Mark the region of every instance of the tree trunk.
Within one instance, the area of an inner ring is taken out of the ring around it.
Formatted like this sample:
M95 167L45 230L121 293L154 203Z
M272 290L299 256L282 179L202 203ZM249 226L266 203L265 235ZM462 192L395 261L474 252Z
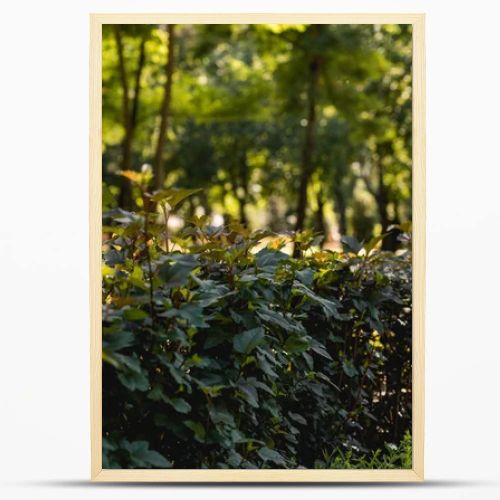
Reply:
M315 145L316 109L316 97L318 80L319 66L319 57L314 57L309 66L309 81L307 99L308 115L302 154L301 175L300 180L297 207L297 218L295 230L301 232L304 228L307 206L307 190L312 171L312 161Z
M341 236L346 235L347 227L347 222L346 211L347 207L346 205L345 196L341 186L336 182L334 189L334 193L335 209L337 217L338 229Z
M175 33L175 24L167 24L167 31L168 38L167 43L167 48L168 52L165 70L166 79L164 87L164 93L162 105L160 113L160 126L157 144L155 151L153 166L154 180L154 185L155 189L162 189L165 180L164 159L164 151L167 140L167 131L169 123L172 92L172 81L174 69Z
M125 130L124 139L122 143L122 152L123 156L122 160L123 164L123 169L129 169L130 165L129 144L129 140L131 127L131 123L129 109L129 87L122 39L121 30L119 25L114 25L114 32L118 55L120 80L122 88L122 116L124 128Z
M317 209L315 215L315 230L324 234L325 236L325 241L329 240L328 239L328 229L325 218L324 213L324 203L325 205L323 194L323 190L321 187L318 192L316 201L317 205Z
M124 55L123 43L120 25L114 25L114 36L117 47L117 51L119 67L119 73L122 90L122 118L124 129L124 137L122 141L122 170L131 170L130 116L129 109L129 89L127 73ZM120 188L119 205L124 208L131 208L131 191L129 182L122 178Z
M140 97L141 86L140 84L142 76L143 69L145 64L146 52L145 53L146 35L141 40L139 51L139 57L135 77L134 93L133 97L131 113L131 128L132 140L134 135L136 128L138 120L138 113L139 109Z
M240 178L240 182L243 193L243 196L239 199L240 211L240 221L242 225L247 225L248 221L245 210L246 203L248 202L248 166L246 160L246 151L240 165L240 172L239 170Z
M140 92L140 82L145 61L145 47L146 37L144 36L141 40L138 63L135 75L135 80L134 93L132 101L132 106L130 106L130 92L121 31L119 25L114 25L114 31L117 48L119 64L119 72L122 89L122 106L123 124L125 132L122 144L122 170L132 170L132 146L137 122ZM119 203L121 207L128 208L132 205L132 200L131 191L129 182L125 180L121 185Z
M248 221L246 215L245 208L247 197L248 187L246 181L246 177L243 170L247 168L243 163L238 167L239 170L232 168L229 169L230 177L232 188L227 193L231 192L236 199L238 204L238 215L239 221L242 225L246 225ZM243 195L240 195L240 187L243 192ZM233 156L236 157L236 151Z
M378 167L378 189L376 198L378 209L379 214L380 222L382 226L382 231L385 232L390 224L387 212L388 200L388 192L383 180L383 168L379 160Z
M387 208L389 203L389 192L383 181L383 169L381 161L379 159L378 168L378 190L376 198L380 221L382 228L382 232L387 232L390 226L399 223L399 219L397 215L393 218L389 217ZM382 250L395 251L398 246L398 242L397 238L400 231L393 229L389 233L382 241Z
M244 199L238 199L239 203L239 222L244 226L246 226L248 222L245 211L245 203Z

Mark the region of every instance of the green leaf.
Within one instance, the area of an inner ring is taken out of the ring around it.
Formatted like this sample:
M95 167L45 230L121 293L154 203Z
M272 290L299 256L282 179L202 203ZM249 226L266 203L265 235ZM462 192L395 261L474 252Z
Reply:
M297 279L307 287L311 287L313 283L314 271L310 268L306 268L304 269L296 272L295 274Z
M344 319L338 310L339 305L332 300L321 297L315 293L307 287L300 283L295 282L295 286L292 292L302 294L312 301L320 305L323 309L325 313L328 318L334 318L340 320Z
M284 350L292 354L305 352L310 346L308 339L305 337L300 337L293 335L288 337L284 345Z
M235 469L239 468L243 460L243 458L240 454L233 450L230 450L227 460L228 465L233 468Z
M147 377L143 372L139 373L129 370L118 374L118 378L123 385L132 391L138 390L139 391L145 391L149 389L149 381Z
M206 315L205 317L203 309L201 306L191 303L186 304L182 304L179 309L174 308L167 311L158 315L160 317L165 317L169 318L176 317L180 317L186 320L193 326L200 328L205 328L210 325L205 321Z
M132 345L134 341L134 334L129 331L122 331L124 332L112 333L103 335L103 348L111 352L119 351L123 349Z
M188 402L181 398L177 397L173 398L169 398L168 402L177 412L181 413L186 414L190 412L192 408L190 404Z
M233 341L233 346L236 351L240 353L248 354L263 341L265 335L263 327L258 327L253 329L243 332L234 336Z
M261 353L257 354L258 364L259 366L266 375L272 378L276 378L278 377L277 373L273 370L270 364L267 360Z
M189 375L184 372L178 367L173 364L167 357L166 355L162 354L157 354L158 360L165 366L166 366L174 380L180 385L189 385Z
M154 194L151 198L154 202L161 203L163 204L168 203L171 210L175 209L180 203L190 196L202 190L200 189L166 189L158 192Z
M343 236L341 239L342 244L344 245L355 254L358 254L363 247L361 243L353 237L351 236Z
M280 262L287 260L290 258L288 255L282 252L265 248L256 253L256 263L257 267L262 268L269 271L274 270Z
M148 399L150 399L154 401L160 401L165 400L167 399L164 394L161 385L156 384L148 394Z
M257 315L264 321L279 327L286 331L295 333L304 334L305 330L303 326L292 318L279 313L270 309L266 307L263 307L257 310Z
M125 449L129 450L131 462L136 466L143 468L172 468L172 463L159 453L149 449L149 443L145 441L136 441L128 443L125 439L122 442Z
M281 466L286 467L286 463L282 455L276 451L266 447L261 447L257 452L260 458L266 462L269 461Z
M252 407L257 408L259 407L258 400L258 394L256 388L248 384L243 383L238 384L238 388L242 394L244 398Z
M159 453L153 450L149 450L141 455L142 460L148 465L158 468L170 468L174 465L170 462L163 456Z
M312 345L311 348L311 350L315 352L325 358L331 360L333 359L326 349L323 346L319 345Z
M378 236L372 238L369 242L364 245L365 250L367 255L369 254L371 250L375 248L378 243L384 239L388 234L389 233L385 233Z
M306 362L309 369L310 370L312 371L314 368L314 362L313 357L308 353L303 351L302 356Z
M235 423L234 416L230 412L223 408L218 408L213 406L209 410L209 414L211 419L214 424L225 424L235 428Z
M288 414L292 420L302 425L307 425L307 422L305 418L301 415L296 413L290 412L288 412Z
M186 420L188 421L184 421L184 425L194 432L195 439L200 442L204 442L206 434L206 431L204 427L200 422L196 422L191 420Z
M128 309L126 309L123 314L124 319L131 321L140 321L145 319L149 317L148 313L140 309L132 308Z
M344 372L348 377L352 377L357 376L358 372L356 368L352 363L352 362L348 360L344 360L342 364L342 367Z
M116 206L116 199L112 192L110 188L107 184L103 182L102 185L102 208L104 212L105 212L111 208Z
M124 367L136 373L141 373L142 369L141 366L140 361L134 353L132 356L124 356L126 355L115 353L114 358L120 363L120 367Z
M230 433L231 439L234 443L240 443L253 441L248 439L247 439L243 433L237 429L232 429Z
M173 265L170 260L162 264L159 268L158 274L168 288L172 288L184 286L187 282L188 278L193 270L199 265L197 257L191 254L183 254L176 257Z

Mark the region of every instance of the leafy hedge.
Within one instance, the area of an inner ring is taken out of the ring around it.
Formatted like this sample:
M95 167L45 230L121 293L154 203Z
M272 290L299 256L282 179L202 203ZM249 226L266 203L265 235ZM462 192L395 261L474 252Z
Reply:
M410 432L407 430L399 446L392 443L385 443L384 449L378 449L370 453L361 453L357 452L353 449L345 450L338 448L329 453L325 451L322 458L315 461L315 468L320 469L412 469L412 441Z
M312 234L291 235L300 256L293 258L283 251L284 239L269 232L251 233L237 223L218 228L209 226L204 218L196 218L173 237L153 212L153 204L160 204L166 217L191 192L167 190L152 197L142 192L144 211L135 214L115 208L104 213L103 299L103 468L313 468L328 451L370 453L389 442L399 443L411 426L411 257L409 249L396 254L378 251L379 237L362 246L353 239L345 239L343 253L315 249Z

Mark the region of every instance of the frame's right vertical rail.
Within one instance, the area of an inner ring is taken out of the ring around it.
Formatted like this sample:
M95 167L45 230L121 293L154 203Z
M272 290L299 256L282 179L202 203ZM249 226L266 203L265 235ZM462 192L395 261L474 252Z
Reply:
M413 120L413 151L412 208L413 220L413 287L412 306L413 310L412 347L412 408L413 470L420 479L424 479L424 410L425 396L424 387L425 365L425 345L424 341L425 321L425 284L426 232L425 226L426 212L425 148L425 14L418 14L413 24Z

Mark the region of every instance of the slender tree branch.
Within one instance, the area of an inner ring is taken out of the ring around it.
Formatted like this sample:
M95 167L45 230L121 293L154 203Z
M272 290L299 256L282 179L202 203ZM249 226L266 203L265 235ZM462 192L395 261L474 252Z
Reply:
M167 47L168 53L165 68L165 72L166 78L164 88L164 95L160 115L160 126L156 148L155 152L153 168L154 172L154 184L156 189L161 189L163 185L165 177L165 172L163 167L164 163L164 151L167 140L167 132L170 115L170 109L172 93L172 83L174 68L175 58L174 54L175 50L175 25L170 23L167 27L167 36L168 34Z
M137 68L135 75L134 95L132 105L130 121L131 121L131 131L134 132L137 125L139 105L140 101L141 83L142 74L146 59L146 53L145 49L146 41L146 36L144 35L141 40L139 50L139 56Z

